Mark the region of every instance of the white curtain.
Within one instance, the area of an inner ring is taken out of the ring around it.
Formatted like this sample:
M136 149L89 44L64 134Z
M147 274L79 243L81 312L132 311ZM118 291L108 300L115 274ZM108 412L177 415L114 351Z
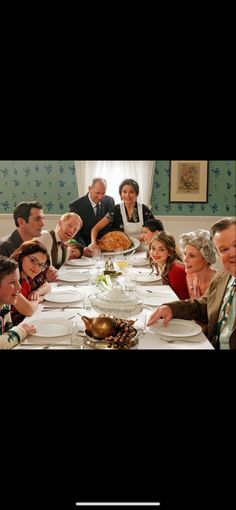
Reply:
M79 197L84 195L88 192L88 187L91 183L94 177L101 177L107 180L107 194L113 197L116 203L120 203L120 198L118 189L121 182L127 178L132 178L138 182L140 190L139 197L139 201L150 207L152 207L150 203L153 185L153 181L155 166L155 161L75 161L76 174Z

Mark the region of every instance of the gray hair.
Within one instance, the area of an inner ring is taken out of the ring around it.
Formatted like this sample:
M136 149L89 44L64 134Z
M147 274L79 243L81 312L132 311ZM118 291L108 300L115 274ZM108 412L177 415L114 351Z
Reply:
M182 251L184 251L185 245L188 244L192 245L198 249L203 257L204 257L210 265L216 262L216 251L214 246L210 238L210 232L202 229L195 230L197 231L181 234L179 240L179 244Z

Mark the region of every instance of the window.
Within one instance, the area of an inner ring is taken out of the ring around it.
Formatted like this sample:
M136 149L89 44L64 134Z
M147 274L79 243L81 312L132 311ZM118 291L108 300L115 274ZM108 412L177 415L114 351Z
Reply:
M88 191L88 187L91 183L94 177L103 177L107 182L107 194L114 197L115 203L120 203L120 198L118 189L121 182L127 178L132 178L138 182L140 190L139 197L139 201L150 207L151 207L150 201L152 192L154 171L155 169L155 161L75 161L75 165L79 197L85 195Z

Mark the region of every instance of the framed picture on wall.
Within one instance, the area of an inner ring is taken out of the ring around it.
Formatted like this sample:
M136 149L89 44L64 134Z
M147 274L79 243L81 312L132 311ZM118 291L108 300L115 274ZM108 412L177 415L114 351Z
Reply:
M170 161L170 191L169 202L208 202L208 161Z

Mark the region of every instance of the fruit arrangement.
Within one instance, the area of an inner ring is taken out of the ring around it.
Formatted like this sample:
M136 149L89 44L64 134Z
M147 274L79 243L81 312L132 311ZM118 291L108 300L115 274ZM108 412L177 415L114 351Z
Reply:
M100 315L96 318L90 318L83 316L82 319L86 326L86 334L89 339L93 342L106 344L106 347L116 349L128 349L134 347L137 343L137 339L135 338L137 334L137 330L133 326L135 320L127 320L119 318L106 316L107 315Z

